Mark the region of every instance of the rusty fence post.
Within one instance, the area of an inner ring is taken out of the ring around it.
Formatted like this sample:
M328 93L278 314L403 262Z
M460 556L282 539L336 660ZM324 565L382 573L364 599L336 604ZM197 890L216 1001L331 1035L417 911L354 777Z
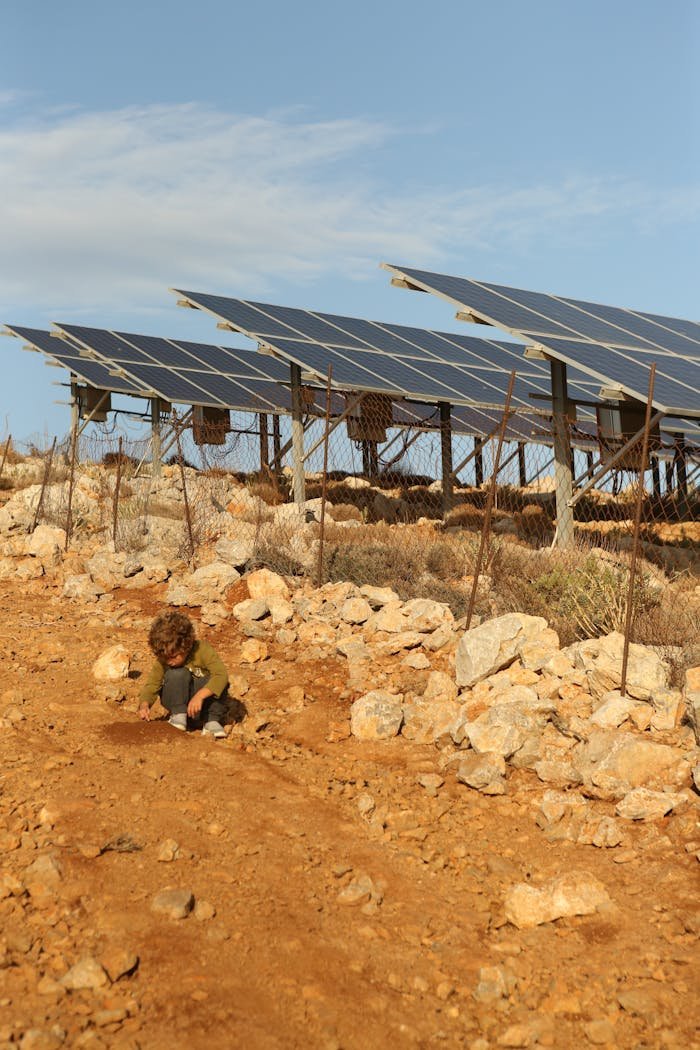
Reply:
M117 460L115 485L113 503L112 537L115 553L117 548L118 518L119 497L121 485L123 440L121 436L119 438Z
M2 476L3 472L9 451L11 444L12 438L10 434L7 439L3 453L2 460L0 463L0 479Z
M48 454L45 465L41 486L39 498L35 512L31 532L36 529L43 507L45 492L49 477L52 465L57 439L54 437L51 448Z
M510 405L515 378L515 370L511 371L501 424L498 436L498 440L491 480L489 487L478 553L474 569L474 573L467 614L466 630L469 630L474 610L479 579L481 571L486 544L490 533L491 521L496 489L497 478L500 468L500 458L506 429L510 413Z
M175 430L177 453L183 491L186 526L190 551L190 562L194 564L195 546L192 521L188 495L181 441L181 429L177 415L173 410L173 425Z
M630 639L634 609L634 593L643 497L644 493L644 478L647 468L650 425L655 378L656 364L652 363L650 368L648 394L645 419L645 423L640 460L632 549L630 562L627 601L624 634L620 692L623 698L626 694L626 685Z
M67 505L65 550L68 550L72 533L73 522L72 507L74 489L75 471L77 455L77 446L78 442L77 425L72 428L71 441L70 465L69 474L68 501Z
M325 519L327 488L328 456L330 429L332 372L332 365L329 365L327 376L325 427L323 454L323 464L319 544L317 578L317 586L321 587L323 580L323 561L325 534Z

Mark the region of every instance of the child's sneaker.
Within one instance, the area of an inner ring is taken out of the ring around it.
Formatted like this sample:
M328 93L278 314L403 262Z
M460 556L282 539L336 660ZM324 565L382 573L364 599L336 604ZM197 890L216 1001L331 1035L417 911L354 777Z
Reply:
M186 731L187 727L187 717L186 713L177 713L170 716L168 720L168 724L179 731Z
M204 726L202 730L202 735L213 737L215 739L220 739L225 738L226 735L223 726L217 721L208 721Z

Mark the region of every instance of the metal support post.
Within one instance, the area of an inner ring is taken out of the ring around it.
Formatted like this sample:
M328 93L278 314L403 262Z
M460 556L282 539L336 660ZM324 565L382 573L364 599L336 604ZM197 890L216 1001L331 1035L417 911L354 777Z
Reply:
M269 470L270 461L269 460L269 445L268 416L264 413L259 413L258 417L259 423L260 453L260 466L261 472Z
M304 434L301 387L301 369L298 364L290 363L290 374L292 409L291 428L292 432L293 476L293 486L294 502L301 513L305 503L304 448Z
M272 418L273 442L273 460L276 470L281 470L281 443L280 420L279 414L275 413Z
M484 440L476 437L474 439L474 450L473 450L475 465L475 487L480 488L483 484L484 477L483 462L483 454Z
M654 455L651 459L651 465L653 488L654 497L657 499L661 499L661 483L658 456Z
M518 442L517 447L518 470L519 476L519 486L524 489L527 485L527 473L525 453L525 442Z
M364 440L361 443L362 448L363 472L368 478L376 478L378 473L378 445L376 441Z
M154 397L150 399L151 419L151 446L152 466L151 471L153 477L161 477L162 457L162 445L160 419L160 398Z
M454 487L453 482L453 460L451 414L451 405L446 402L438 402L440 415L441 466L443 520L453 506Z
M566 367L562 362L551 360L550 365L552 392L554 451L555 467L556 507L557 520L554 545L563 548L571 546L574 538L574 523L573 508L569 505L573 492L573 483L567 407L568 403Z

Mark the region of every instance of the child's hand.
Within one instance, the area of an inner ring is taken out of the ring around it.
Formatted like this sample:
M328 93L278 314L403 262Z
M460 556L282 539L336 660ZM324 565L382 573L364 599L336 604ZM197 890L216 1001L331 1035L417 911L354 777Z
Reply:
M187 713L190 718L197 718L201 711L206 696L200 695L200 693L196 693L189 701L187 709Z
M138 709L138 714L141 720L150 721L150 709L147 703L142 703Z

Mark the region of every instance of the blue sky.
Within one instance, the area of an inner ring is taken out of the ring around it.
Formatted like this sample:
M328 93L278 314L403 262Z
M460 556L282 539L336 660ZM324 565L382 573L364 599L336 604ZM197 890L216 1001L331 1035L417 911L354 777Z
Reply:
M215 341L221 338L209 317L176 308L171 286L467 332L444 302L390 288L380 260L696 318L700 231L700 6L693 0L590 0L585 4L533 0L402 2L225 2L50 0L5 0L2 13L3 59L0 69L0 322L47 327L54 320ZM66 432L69 410L54 405L56 372L8 338L1 342L5 380L0 391L0 436Z

